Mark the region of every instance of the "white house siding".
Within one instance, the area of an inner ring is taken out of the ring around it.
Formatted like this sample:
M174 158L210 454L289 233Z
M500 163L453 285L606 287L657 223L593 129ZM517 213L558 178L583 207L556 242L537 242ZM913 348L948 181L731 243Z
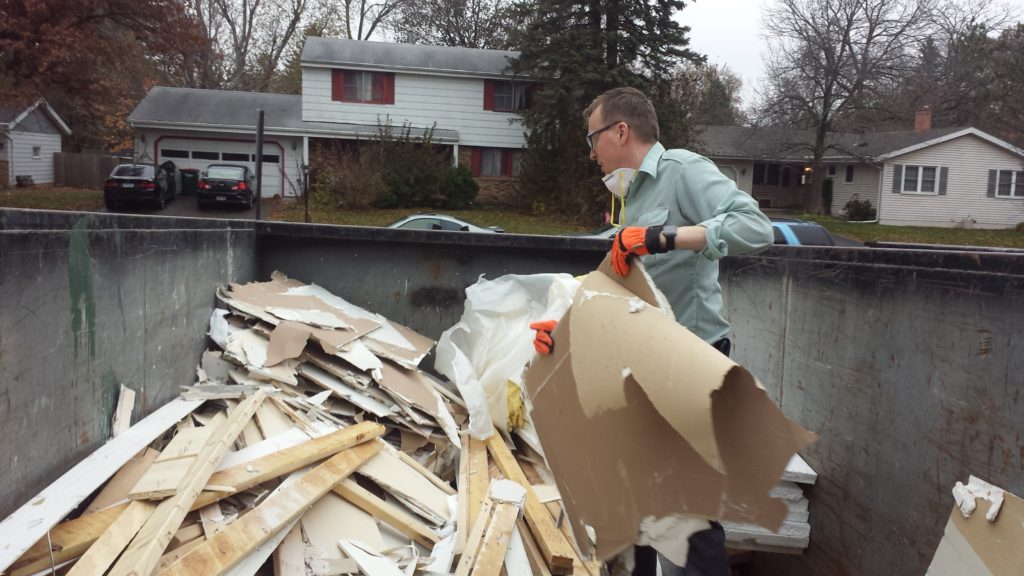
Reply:
M753 175L753 163L748 161L734 160L716 160L715 163L721 172L735 181L739 189L750 194L753 187L752 181Z
M854 164L854 177L853 182L846 182L846 164L837 164L837 172L834 178L833 192L832 213L836 215L840 214L847 203L856 196L860 201L869 200L877 210L878 204L880 169L869 164Z
M255 162L219 159L213 160L186 158L167 158L160 151L167 149L195 151L219 153L253 153L255 149L255 135L238 133L187 131L163 131L156 129L138 129L135 136L136 161L142 163L161 163L169 159L179 168L193 168L201 170L214 163L244 164L255 170ZM279 164L263 163L263 171L261 197L271 197L277 195L291 197L299 195L303 147L302 137L264 134L264 155L279 155L281 160Z
M459 131L459 145L506 148L522 148L526 146L523 130L516 114L484 110L484 79L451 77L417 74L395 73L394 91L395 101L394 105L347 103L331 101L331 69L304 66L302 75L303 121L337 122L376 125L386 117L390 117L393 126L400 126L407 120L413 127L428 128L436 123L437 128Z
M36 184L52 184L54 180L54 154L61 151L61 137L57 134L36 133L13 130L9 134L13 141L12 157L13 161L9 167L9 182L14 184L16 176L30 175ZM37 158L33 156L33 147L39 147L40 152Z
M988 171L992 169L1024 170L1024 158L972 135L965 136L891 159L885 165L881 195L880 224L954 227L969 219L975 221L972 226L980 228L1008 228L1024 221L1024 198L987 198ZM892 192L893 164L949 167L946 196L898 194Z

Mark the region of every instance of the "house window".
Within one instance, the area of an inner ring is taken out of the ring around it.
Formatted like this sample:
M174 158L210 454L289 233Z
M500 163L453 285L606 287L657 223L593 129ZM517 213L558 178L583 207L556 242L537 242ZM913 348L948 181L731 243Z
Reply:
M936 194L938 190L938 167L934 166L920 166L908 165L903 167L903 180L902 193L911 193Z
M837 165L832 164L834 165L829 165L827 168L827 175L830 177L835 177L837 174Z
M1024 171L997 170L996 172L995 193L995 197L1024 197Z
M854 165L846 165L845 182L850 183L854 183Z
M32 149L32 157L35 159L40 159L41 157L41 147L39 146L33 146Z
M522 150L495 148L472 148L471 153L471 174L475 177L509 178L519 176L521 170Z
M509 81L485 80L484 89L484 110L511 112L529 109L529 98L530 84Z
M222 161L243 162L247 162L250 158L250 154L240 153L235 153L224 152L222 155Z
M763 185L765 182L765 164L761 163L754 163L753 172L753 185Z
M332 100L344 102L357 103L394 104L394 73L334 69L332 73Z

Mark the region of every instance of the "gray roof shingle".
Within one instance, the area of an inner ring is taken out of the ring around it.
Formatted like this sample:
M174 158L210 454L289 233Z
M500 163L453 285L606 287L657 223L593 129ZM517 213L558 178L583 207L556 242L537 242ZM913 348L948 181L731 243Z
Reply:
M371 137L377 135L377 126L363 124L303 121L301 117L302 111L302 96L294 95L183 88L157 86L152 88L130 115L128 119L131 124L159 124L167 127L178 126L182 128L197 127L215 127L232 129L256 130L259 109L265 110L265 131L272 133L288 132L292 133ZM437 141L458 140L458 132L454 130L436 129L433 136ZM413 130L412 134L419 137L423 130Z
M712 158L761 159L807 161L811 159L811 144L814 139L813 131L755 127L715 126L702 126L697 137L697 151ZM873 159L895 151L932 140L965 129L961 127L935 129L918 132L912 130L868 133L829 133L825 142L832 147L825 154L825 160Z
M442 72L453 75L478 76L504 76L510 60L518 56L519 52L457 47L406 44L331 38L308 37L305 42L301 58L301 64L320 64L365 67L386 70L396 70Z

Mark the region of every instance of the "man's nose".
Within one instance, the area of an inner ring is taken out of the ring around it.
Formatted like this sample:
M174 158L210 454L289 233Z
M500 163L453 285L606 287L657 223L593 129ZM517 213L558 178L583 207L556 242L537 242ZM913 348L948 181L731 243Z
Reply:
M597 157L596 150L592 149L591 149L589 154L589 158L594 161L597 161Z

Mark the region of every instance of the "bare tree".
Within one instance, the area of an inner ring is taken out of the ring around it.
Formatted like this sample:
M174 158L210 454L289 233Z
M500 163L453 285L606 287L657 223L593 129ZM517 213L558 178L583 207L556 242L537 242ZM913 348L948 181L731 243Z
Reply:
M399 42L490 49L510 49L509 32L513 16L511 0L423 0L407 3L401 7L389 28Z
M368 40L392 18L399 9L408 4L413 4L412 0L344 0L340 3L342 8L341 19L341 27L347 37L356 40Z
M767 11L764 22L769 44L769 55L766 65L769 82L760 106L762 121L805 128L813 131L813 139L805 145L812 156L813 174L822 174L822 159L830 147L826 134L840 126L844 116L859 108L873 105L875 92L887 82L894 82L911 68L910 52L928 31L933 20L933 0L779 0L777 5ZM805 210L814 214L822 209L821 195L815 186L804 192L801 203Z

